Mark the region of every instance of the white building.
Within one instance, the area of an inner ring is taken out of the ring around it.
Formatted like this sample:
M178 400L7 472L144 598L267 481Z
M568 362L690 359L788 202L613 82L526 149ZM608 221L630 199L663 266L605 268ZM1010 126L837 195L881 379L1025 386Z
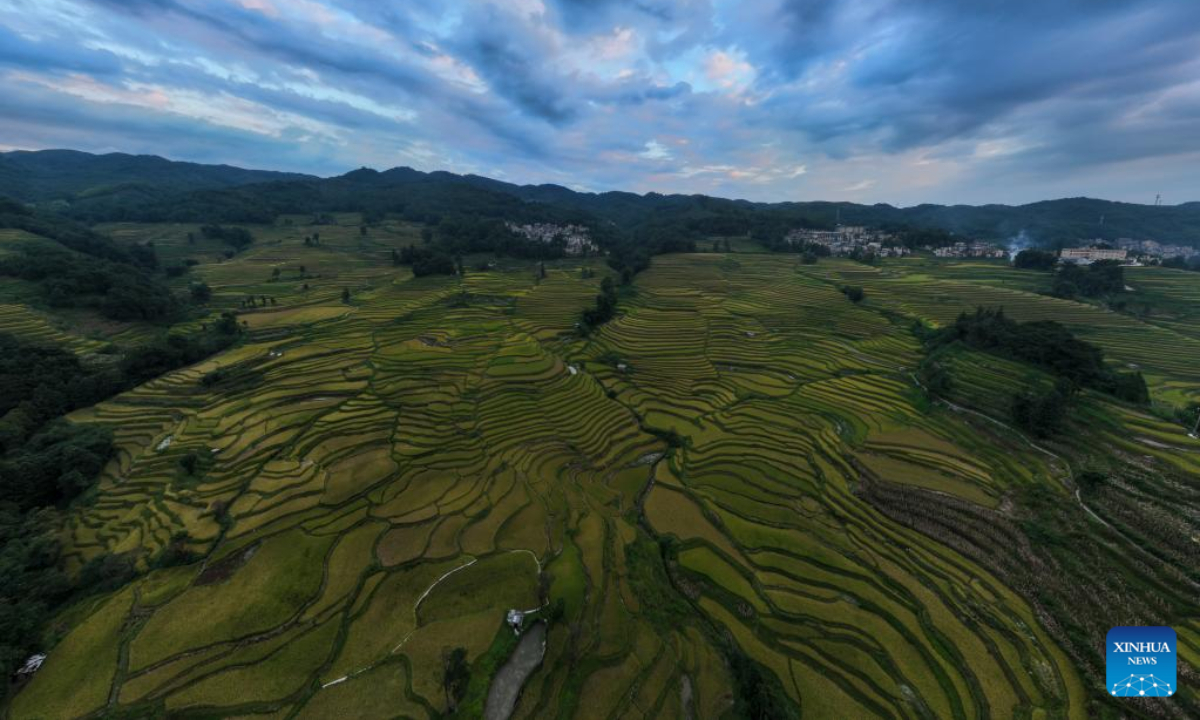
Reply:
M1077 248L1063 248L1059 254L1060 261L1078 264L1089 264L1102 260L1114 260L1124 262L1127 256L1127 250L1092 247L1081 247Z

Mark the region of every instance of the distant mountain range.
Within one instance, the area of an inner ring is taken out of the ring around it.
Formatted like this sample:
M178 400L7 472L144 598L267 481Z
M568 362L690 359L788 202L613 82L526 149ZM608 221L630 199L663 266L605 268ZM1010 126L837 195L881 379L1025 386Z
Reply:
M675 223L701 234L744 234L752 230L776 232L795 226L832 226L840 216L842 223L943 230L980 239L1003 241L1024 231L1040 245L1070 244L1082 239L1129 237L1200 246L1200 202L1158 207L1085 198L1056 199L1023 205L950 206L926 204L905 208L824 201L761 203L696 195L637 194L626 192L585 193L554 185L517 185L483 177L442 172L421 172L404 166L381 172L364 168L333 178L172 161L160 157L119 154L96 155L70 150L0 152L0 194L89 222L109 220L267 222L280 213L352 211L401 212L414 221L435 222L450 215L511 220L581 221L606 224L625 230Z
M73 201L95 195L125 191L141 185L147 192L179 192L230 187L265 182L310 179L315 177L301 174L243 169L227 165L211 165L173 161L156 156L115 153L99 155L71 150L46 150L42 151L13 151L0 154L0 194L23 202L42 203L58 200Z

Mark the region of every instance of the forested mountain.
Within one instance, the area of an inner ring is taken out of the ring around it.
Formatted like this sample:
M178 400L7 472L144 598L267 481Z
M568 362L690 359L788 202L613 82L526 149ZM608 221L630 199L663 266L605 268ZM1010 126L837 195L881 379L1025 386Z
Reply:
M951 206L924 204L907 208L822 201L759 203L697 195L638 194L626 192L585 193L554 185L517 185L483 177L438 171L427 173L402 166L381 172L365 168L329 178L174 162L155 157L116 154L100 156L70 151L0 153L0 194L43 205L85 222L122 220L212 222L269 222L282 213L357 211L373 214L397 212L412 220L436 224L446 217L460 216L530 222L582 222L629 232L645 231L659 234L666 225L685 234L773 235L795 227L830 227L836 223L938 230L986 240L1002 240L1024 231L1037 243L1050 246L1074 243L1080 239L1129 237L1200 246L1200 201L1171 206L1152 206L1084 198L1068 198L1021 205Z
M243 169L226 165L212 165L172 161L156 156L115 153L99 155L70 150L0 152L0 194L27 202L69 201L93 201L113 195L126 199L266 182L276 180L298 180L309 177L301 174Z

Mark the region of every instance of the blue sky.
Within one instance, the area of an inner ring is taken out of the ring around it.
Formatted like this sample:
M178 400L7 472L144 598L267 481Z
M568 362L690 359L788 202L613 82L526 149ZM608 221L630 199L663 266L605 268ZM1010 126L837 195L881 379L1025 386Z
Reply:
M1016 202L1081 195L1137 202L1200 200L1200 0L564 0L0 0L0 149L59 147L158 154L177 159L332 175L364 165L472 172L520 183L553 182L578 189L695 192L768 201L834 199L898 204Z

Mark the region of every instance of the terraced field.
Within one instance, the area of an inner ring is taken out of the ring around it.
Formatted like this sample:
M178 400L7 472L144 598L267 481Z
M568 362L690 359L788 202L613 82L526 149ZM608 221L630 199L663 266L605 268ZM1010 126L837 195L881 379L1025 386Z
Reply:
M1056 317L1084 329L1121 361L1140 363L1163 386L1195 390L1198 340L1176 330L998 285L831 261L804 267L788 257L744 252L660 256L621 297L620 315L584 340L573 329L606 272L601 261L554 261L540 280L531 264L508 261L461 278L416 278L387 262L386 248L411 236L403 226L365 241L349 219L320 229L325 247L303 246L304 227L275 227L246 254L195 268L227 308L251 293L280 300L242 315L250 330L241 346L72 416L112 427L120 446L93 500L66 515L61 535L72 569L102 553L135 553L145 574L123 590L70 607L58 622L61 639L44 667L7 707L8 718L96 716L103 712L186 717L436 717L449 709L443 679L451 649L462 648L473 673L459 714L473 717L485 707L489 680L516 640L505 613L524 611L523 626L546 623L544 657L522 688L513 718L722 717L745 701L736 658L747 657L805 717L1082 718L1094 715L1097 692L1053 631L1053 620L991 568L862 498L873 484L935 494L1000 522L1016 494L1037 489L1075 508L1060 462L1016 435L931 406L910 376L922 355L909 327L915 316L945 322L964 308L1001 301L1018 318ZM110 229L190 257L184 227L136 226ZM1102 417L1154 439L1173 430L1152 418L1098 406ZM1182 472L1196 472L1191 449L1174 440L1152 449ZM1197 667L1195 616L1178 619L1182 665ZM1010 379L1003 371L966 398L985 407ZM846 281L866 287L867 303L851 304L836 288ZM155 562L167 550L193 559L167 567ZM987 369L962 356L959 371L983 376ZM185 474L180 460L198 456L198 471Z
M1082 337L1103 347L1112 359L1143 371L1152 387L1161 391L1175 389L1177 398L1185 395L1195 397L1200 384L1200 368L1193 359L1200 356L1200 338L1192 331L1184 332L1166 322L1159 324L1083 303L1059 299L1020 288L1021 283L987 283L955 278L964 274L952 265L946 266L947 278L921 271L911 273L901 261L878 269L858 264L848 264L837 269L833 262L825 273L827 278L864 287L873 303L939 324L950 322L962 311L972 311L977 307L1003 307L1009 316L1019 321L1056 320L1066 325ZM1130 274L1149 287L1166 287L1185 298L1190 286L1172 277L1181 274L1194 274L1160 268L1145 268Z

